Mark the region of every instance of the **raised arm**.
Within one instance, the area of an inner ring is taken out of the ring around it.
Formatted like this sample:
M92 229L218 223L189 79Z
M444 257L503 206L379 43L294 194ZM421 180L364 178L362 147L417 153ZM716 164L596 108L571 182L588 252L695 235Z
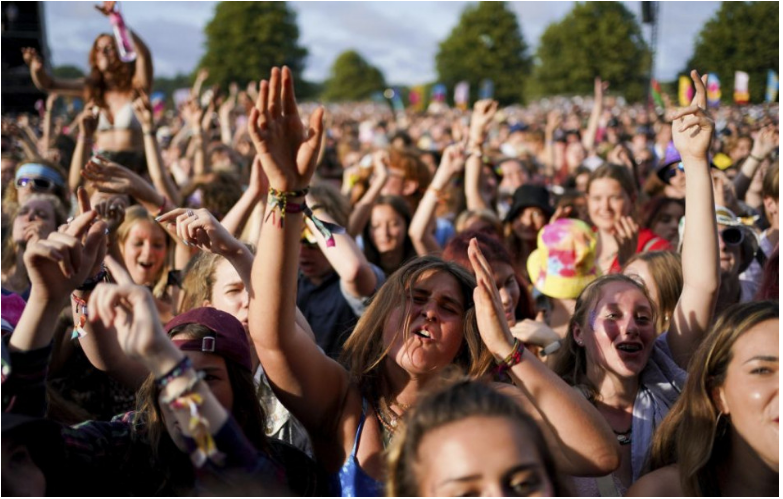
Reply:
M594 83L594 104L589 119L587 128L582 138L583 146L589 155L594 152L595 142L595 138L598 127L598 123L603 110L603 99L605 90L608 89L609 83L602 81L600 77L596 77Z
M321 436L330 430L328 418L339 412L342 394L347 390L348 374L341 366L329 358L302 332L295 328L296 290L299 248L303 214L290 206L304 202L303 189L307 188L314 172L323 130L323 109L319 108L311 115L309 126L306 130L298 114L290 70L273 68L269 82L261 81L258 101L249 118L249 132L271 187L286 194L288 209L285 214L285 223L280 222L281 211L278 205L268 208L275 211L266 215L259 242L258 253L253 265L249 315L250 334L265 372L279 399L313 436Z
M421 200L410 224L409 233L418 255L439 254L442 249L435 238L431 228L436 208L441 195L448 187L453 177L464 168L465 159L459 145L450 145L444 151L440 165L436 172L430 185Z
M223 218L220 222L226 229L230 233L236 237L239 237L257 205L263 202L268 190L269 186L268 182L261 166L260 161L256 155L253 160L251 167L250 178L248 187L243 193L241 197ZM255 243L257 238L250 240Z
M91 149L95 132L97 127L97 120L92 110L92 106L88 105L80 114L78 119L79 133L77 137L76 146L73 153L69 170L69 177L68 181L70 190L75 192L82 182L82 169L87 162L92 151Z
M760 165L779 144L779 134L773 125L760 131L754 142L750 155L745 159L740 170L733 180L735 190L737 199L744 201L755 174Z
M680 111L675 118L672 128L674 144L681 156L687 179L685 225L682 250L683 290L674 311L667 340L675 361L683 368L687 368L688 362L711 324L720 284L718 237L708 153L715 124L706 112L706 74L701 79L695 70L690 73L697 90L690 107Z
M487 99L475 102L471 118L466 152L468 156L465 165L465 193L468 210L488 209L488 205L481 193L483 148L488 127L497 110L498 102Z
M29 67L32 80L35 86L40 90L44 92L55 92L63 96L78 97L82 97L85 89L85 78L69 79L56 79L49 74L44 67L43 62L36 49L29 47L24 47L22 51L24 61Z
M347 229L348 234L354 237L362 233L363 230L370 218L373 205L378 198L389 177L389 155L387 151L376 151L373 156L373 177L368 189L356 205L354 206L349 219L349 223Z
M181 204L181 196L179 190L171 177L163 168L163 163L159 145L155 133L154 120L152 106L146 91L140 90L137 97L133 103L133 110L142 125L142 129L144 138L144 146L147 164L147 168L154 187L175 205Z
M482 339L499 364L516 354L520 357L516 363L512 362L507 371L517 389L504 389L522 403L534 419L538 421L560 470L566 474L578 476L602 476L614 471L620 464L619 448L609 425L595 408L580 393L569 386L534 355L514 340L504 316L500 297L490 268L475 239L470 242L468 252L471 263L476 275L477 285L474 295L478 325Z

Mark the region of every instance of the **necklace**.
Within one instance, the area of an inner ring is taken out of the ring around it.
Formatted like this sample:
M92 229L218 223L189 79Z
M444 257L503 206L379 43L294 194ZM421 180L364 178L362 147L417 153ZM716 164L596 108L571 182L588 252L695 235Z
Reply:
M389 404L385 397L379 397L377 400L372 402L373 408L379 421L384 429L384 442L386 445L401 423L402 416L392 409L391 404ZM409 409L409 405L394 401L393 404L396 405L405 411Z
M620 445L622 446L631 444L632 441L631 436L632 430L631 426L627 431L623 432L618 432L613 430Z

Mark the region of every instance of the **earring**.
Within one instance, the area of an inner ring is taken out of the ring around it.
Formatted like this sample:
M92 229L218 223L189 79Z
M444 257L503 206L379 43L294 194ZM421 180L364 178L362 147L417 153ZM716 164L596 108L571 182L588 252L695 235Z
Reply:
M728 424L728 416L723 420L723 424L721 424L721 419L724 415L720 410L716 419L715 428L714 435L715 433L714 442L721 438L725 436Z

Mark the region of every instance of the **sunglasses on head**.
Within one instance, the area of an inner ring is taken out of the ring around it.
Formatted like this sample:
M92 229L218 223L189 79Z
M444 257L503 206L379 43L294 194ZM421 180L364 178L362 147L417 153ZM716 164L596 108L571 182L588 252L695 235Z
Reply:
M736 227L731 227L721 231L720 234L723 241L726 245L733 246L741 245L744 240L744 232L740 229Z
M19 188L24 188L29 186L33 189L39 191L43 191L48 192L53 190L55 186L53 182L47 179L43 178L33 178L23 177L16 180L16 186Z

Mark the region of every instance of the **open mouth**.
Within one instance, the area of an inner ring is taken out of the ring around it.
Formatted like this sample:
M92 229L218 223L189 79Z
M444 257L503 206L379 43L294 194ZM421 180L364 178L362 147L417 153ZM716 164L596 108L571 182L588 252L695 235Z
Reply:
M154 267L154 263L142 262L138 262L138 265L145 269L146 270L150 270Z
M415 335L425 339L431 340L432 338L430 332L425 329L421 329L414 331Z
M621 351L627 353L637 353L643 349L642 345L635 343L621 343L616 348Z

